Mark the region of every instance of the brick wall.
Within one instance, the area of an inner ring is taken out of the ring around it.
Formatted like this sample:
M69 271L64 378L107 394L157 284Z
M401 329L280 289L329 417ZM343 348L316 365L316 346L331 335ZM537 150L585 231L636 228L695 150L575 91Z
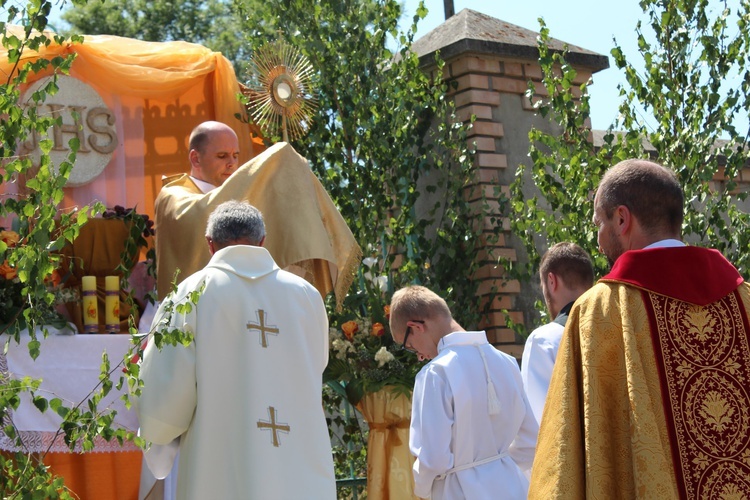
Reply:
M525 95L530 80L534 86L536 99L548 95L541 82L542 74L537 62L510 60L482 55L465 54L445 62L442 78L456 83L450 94L454 100L459 121L469 122L473 114L475 121L470 131L470 139L476 150L475 160L477 169L474 181L467 191L468 198L478 204L483 194L493 211L483 222L485 248L477 256L480 266L473 278L479 282L478 291L482 306L487 305L489 312L480 325L487 332L489 341L502 350L520 359L524 341L514 333L507 321L526 324L529 311L524 311L537 298L542 298L535 283L523 285L515 280L509 280L502 266L498 264L498 257L517 262L522 245L514 241L510 231L510 221L501 215L498 193L509 194L509 187L514 178L517 165L509 163L509 154L512 149L517 157L528 152L528 141L517 145L518 137L526 137L534 118L533 106ZM578 80L587 82L592 72L584 70L579 72ZM509 141L505 133L512 127L516 137ZM505 109L503 103L513 103L516 109ZM524 120L518 120L518 112L529 116ZM526 295L526 300L519 300L522 294Z

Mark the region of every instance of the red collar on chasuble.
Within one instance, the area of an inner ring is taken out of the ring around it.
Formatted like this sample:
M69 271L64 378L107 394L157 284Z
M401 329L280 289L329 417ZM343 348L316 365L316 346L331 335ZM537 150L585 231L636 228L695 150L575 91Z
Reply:
M601 281L611 281L627 283L646 290L693 304L704 306L724 297L734 290L742 283L743 279L734 266L717 250L688 246L684 247L657 248L627 251L617 259L610 273L603 277Z
M723 498L750 498L750 396L747 388L750 384L750 332L743 302L737 288L743 281L736 269L717 251L693 247L659 248L627 252L618 259L611 272L601 280L625 283L640 288L644 306L648 315L673 463L680 499Z

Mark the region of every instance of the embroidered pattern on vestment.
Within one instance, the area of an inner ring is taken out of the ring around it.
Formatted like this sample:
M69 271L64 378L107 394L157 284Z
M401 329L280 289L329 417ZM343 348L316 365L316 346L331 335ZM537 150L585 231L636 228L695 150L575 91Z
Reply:
M275 327L266 324L267 317L266 312L262 309L256 310L257 324L249 323L246 326L248 330L256 330L260 331L259 342L263 348L268 348L268 334L277 335L279 334L279 329Z
M277 422L277 409L269 405L268 409L269 417L269 421L259 420L257 423L257 427L262 430L271 430L271 440L274 447L279 447L281 443L279 439L278 433L281 432L288 434L291 430L291 428L287 423Z
M652 335L659 372L667 424L678 486L682 499L715 499L750 498L750 346L748 342L748 324L739 295L736 291L707 306L698 306L654 293L644 292L645 303L652 320Z

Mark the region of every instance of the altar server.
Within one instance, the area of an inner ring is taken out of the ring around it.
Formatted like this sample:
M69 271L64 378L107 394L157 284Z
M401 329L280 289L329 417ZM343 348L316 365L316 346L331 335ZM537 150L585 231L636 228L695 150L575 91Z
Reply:
M416 459L413 469L415 484L414 492L418 497L437 499L486 499L495 498L518 499L526 498L528 483L527 475L533 461L538 425L524 392L517 360L489 345L484 331L466 332L453 318L445 301L430 290L420 286L412 286L396 291L391 301L390 325L394 340L423 359L432 360L418 373L414 388L409 446Z

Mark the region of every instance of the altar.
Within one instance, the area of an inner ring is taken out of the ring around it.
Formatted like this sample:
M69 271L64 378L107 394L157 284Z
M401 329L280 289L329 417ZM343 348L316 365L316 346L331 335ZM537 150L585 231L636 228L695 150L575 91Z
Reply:
M162 185L162 177L186 172L189 168L187 140L191 130L200 123L209 120L222 121L236 131L240 147L240 165L265 149L256 127L236 117L245 115L244 105L239 101L240 88L232 65L222 54L197 44L180 41L150 42L107 35L85 35L83 43L50 44L39 48L39 52L25 50L25 61L77 54L68 76L58 75L58 92L55 96L48 95L39 112L51 113L62 121L48 131L55 144L50 154L53 165L58 165L69 153L68 141L77 136L80 146L60 209L84 206L97 199L109 207L120 205L153 216L155 199ZM50 79L49 71L30 75L20 102L27 102L34 91ZM38 158L39 136L34 136L20 144L18 153ZM15 65L8 60L6 49L0 47L0 74L11 75ZM0 193L24 195L23 185L2 184ZM22 37L15 26L5 26L6 32Z
M124 442L122 446L115 440L108 442L98 436L93 451L85 453L72 452L65 443L60 428L62 418L50 409L42 414L32 402L29 393L22 393L20 405L11 417L24 443L24 451L44 455L44 462L54 474L64 476L66 486L82 500L90 499L135 500L138 496L142 451L132 443ZM66 406L84 403L98 384L103 351L107 353L113 370L131 348L131 335L77 335L71 327L60 330L50 327L48 337L43 339L40 331L37 337L41 344L39 357L34 361L29 354L27 345L31 338L27 331L22 335L20 344L11 341L6 355L0 351L0 373L6 373L17 379L26 376L42 380L38 394L47 399L60 398ZM123 393L114 387L98 406L100 410L116 412L114 426L136 432L138 423L135 411L126 409L120 397ZM8 452L19 451L5 434L0 434L0 450ZM115 385L122 371L115 368L112 378Z

